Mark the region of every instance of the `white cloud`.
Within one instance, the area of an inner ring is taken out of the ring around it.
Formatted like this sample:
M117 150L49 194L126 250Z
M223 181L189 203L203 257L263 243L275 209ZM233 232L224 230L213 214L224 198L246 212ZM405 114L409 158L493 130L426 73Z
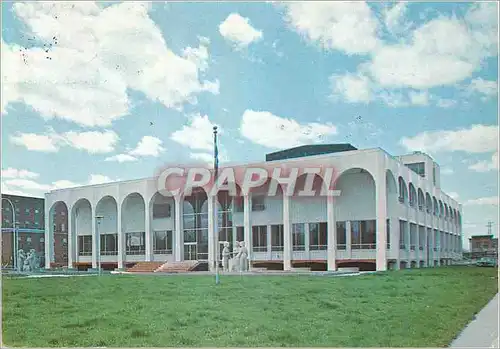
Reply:
M378 45L378 39L376 35L378 27L378 23L369 6L363 2L292 2L283 4L285 11L285 18L295 30L309 40L317 43L325 49L330 49L343 51L348 54L365 54L373 50Z
M119 139L118 135L113 131L104 131L102 132L98 131L78 132L70 131L63 134L61 138L64 141L70 146L77 149L84 150L92 154L108 153L114 151L115 146Z
M443 99L441 98L437 100L436 104L438 107L445 108L450 108L456 105L457 103L457 101L456 100L448 99Z
M38 174L24 170L19 170L11 168L6 170L2 170L2 178L1 185L2 193L14 195L30 196L43 197L45 193L52 190L76 187L80 186L107 183L120 180L118 178L114 179L104 175L98 174L91 174L86 182L79 183L68 180L58 180L48 184L40 183L34 180L39 176ZM4 177L4 171L10 178Z
M59 148L58 143L58 139L53 138L51 135L42 135L31 133L18 133L10 137L11 142L14 144L26 147L29 151L53 152L57 152Z
M355 74L347 73L343 75L337 75L335 74L330 76L330 82L334 98L340 96L344 98L347 102L354 103L358 103L362 102L366 103L372 100L372 94L371 81L367 77L360 74Z
M188 119L188 124L183 126L182 129L173 132L170 138L174 141L195 150L213 150L213 128L215 126L209 119L207 115L194 114ZM223 130L218 127L218 133L222 134Z
M493 81L485 80L481 78L477 78L472 80L466 90L470 94L478 93L485 96L486 97L493 97L498 94L498 85L496 81Z
M386 7L383 12L384 22L386 28L390 33L394 35L402 33L408 30L411 24L412 23L407 23L405 16L408 8L408 4L404 2L399 2L390 7Z
M480 153L493 151L497 150L498 144L498 134L499 130L498 126L480 125L481 124L473 125L469 128L465 128L453 131L446 131L444 130L420 133L413 137L403 137L400 142L404 146L411 151L437 152L456 151L461 151L469 153Z
M246 110L243 115L240 129L241 135L255 143L271 148L286 148L300 145L312 142L319 142L324 137L337 134L337 130L335 126L331 124L309 123L305 124L301 124L294 120L277 116L267 111L262 111Z
M130 151L129 155L134 156L149 156L158 157L160 153L166 150L162 145L163 142L157 137L149 136L144 136L140 141L136 147L136 148Z
M492 196L490 197L484 197L475 199L467 200L464 204L464 205L469 206L498 206L499 204L499 197L497 196Z
M447 167L440 169L440 174L443 175L449 175L454 174L454 170L451 168Z
M113 131L106 130L104 131L95 131L79 132L71 131L59 134L50 129L45 134L23 133L18 133L10 138L12 143L18 145L23 146L32 151L49 152L57 152L62 146L68 146L77 149L86 151L91 154L95 154L108 153L113 151L116 144L119 140L118 135Z
M422 91L418 92L414 91L410 91L409 93L409 97L412 104L415 105L425 106L429 104L429 95L427 91Z
M227 40L235 44L237 48L245 48L253 42L260 40L263 36L263 32L254 28L250 23L248 18L243 17L236 13L231 13L219 26L219 31L222 36Z
M206 68L207 52L205 48L184 50L185 58L175 55L167 46L159 28L148 14L150 7L147 3L125 2L104 7L92 2L56 2L50 5L42 2L29 2L13 4L13 12L26 27L29 35L36 39L37 46L26 49L16 44L7 44L2 40L2 112L10 102L22 102L30 106L46 119L61 118L88 126L109 126L112 121L128 114L130 105L127 89L141 91L148 99L159 102L169 108L181 108L184 103L196 103L196 95L204 91L214 92L214 83L200 81L199 71Z
M133 162L139 160L136 158L128 154L116 154L118 155L111 156L106 158L105 161L110 161L122 163L125 162Z
M468 169L478 172L488 172L494 170L498 171L499 167L498 152L494 152L492 156L490 161L480 161L476 163L469 165Z
M28 170L22 169L17 169L9 167L9 168L1 170L1 174L2 178L15 178L30 179L38 178L40 174L32 172Z

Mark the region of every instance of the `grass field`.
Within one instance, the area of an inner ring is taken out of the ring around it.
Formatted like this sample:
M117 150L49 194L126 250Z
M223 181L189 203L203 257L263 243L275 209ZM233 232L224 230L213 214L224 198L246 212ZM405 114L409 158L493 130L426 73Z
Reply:
M436 269L417 269L355 277L279 276L223 276L221 285L215 287L213 276L152 276L110 275L60 278L22 279L3 278L3 340L5 345L39 347L82 346L157 346L311 346L350 347L358 346L429 347L442 347L448 345L455 336L489 300L498 291L497 268L448 267Z

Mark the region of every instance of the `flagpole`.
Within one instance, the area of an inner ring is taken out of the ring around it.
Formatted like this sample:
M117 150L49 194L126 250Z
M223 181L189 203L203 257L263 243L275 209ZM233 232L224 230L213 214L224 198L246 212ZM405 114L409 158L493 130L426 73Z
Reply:
M217 200L218 194L216 190L214 209L214 213L215 217L214 222L214 239L213 244L214 242L215 260L215 282L217 286L220 283L219 268L219 263L218 228L218 204ZM213 126L214 140L214 186L216 185L218 176L218 158L217 135L217 126Z

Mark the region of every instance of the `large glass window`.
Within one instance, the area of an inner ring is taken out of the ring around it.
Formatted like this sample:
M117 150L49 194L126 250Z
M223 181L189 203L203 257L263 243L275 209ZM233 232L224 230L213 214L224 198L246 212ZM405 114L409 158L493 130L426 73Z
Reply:
M283 225L271 225L271 251L283 251L284 242Z
M309 247L311 251L316 250L327 250L327 225L326 221L321 223L309 223L309 234L310 242L309 240L310 247Z
M265 209L265 196L261 195L256 195L251 198L252 211L264 211Z
M171 205L168 203L155 203L153 206L153 219L167 218L171 217Z
M236 227L236 241L240 242L243 241L244 241L244 227Z
M172 231L168 230L170 231L154 231L153 249L153 253L156 254L172 254Z
M267 252L267 226L252 226L252 250L255 252Z
M305 224L303 223L295 223L297 224L292 224L292 235L293 251L304 251L305 249Z
M208 260L208 211L207 194L201 189L198 188L193 190L192 195L185 198L183 205L183 219L184 239L184 243L196 243L194 247L186 247L191 257L198 260Z
M81 235L79 236L78 237L78 243L79 255L82 256L91 256L92 254L92 236L90 235Z
M145 232L132 232L126 234L126 254L131 255L140 255L145 254Z
M407 243L406 230L406 222L401 220L399 220L399 224L400 230L399 229L400 237L400 249L401 249L405 250L406 248Z
M351 249L376 249L376 220L365 220L363 221L351 221Z
M416 163L406 164L406 166L416 173L422 177L425 177L425 163L423 162L420 162Z
M342 221L338 221L337 223L336 221L336 227L337 233L336 231L337 249L340 250L345 250L346 248L346 222Z
M117 255L118 253L118 235L116 234L101 234L100 237L100 254L103 255Z

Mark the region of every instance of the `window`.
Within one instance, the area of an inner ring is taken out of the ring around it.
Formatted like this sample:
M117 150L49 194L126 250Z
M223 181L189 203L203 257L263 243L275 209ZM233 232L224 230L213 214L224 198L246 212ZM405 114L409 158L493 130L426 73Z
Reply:
M30 214L30 209L29 208L25 208L24 212L25 210L25 214Z
M100 237L100 254L103 255L117 255L118 253L118 235L116 234L101 234Z
M252 226L252 248L254 252L267 252L267 226Z
M32 238L28 236L26 239L26 240L29 244L30 242L31 244Z
M338 221L340 222L336 222L336 226L337 234L336 232L337 248L339 250L345 250L346 248L346 223L343 221Z
M92 236L90 235L81 235L83 236L78 236L78 243L79 255L82 256L91 256L92 254Z
M303 223L298 223L296 224L292 224L292 241L293 251L305 251L305 224Z
M243 241L244 241L244 227L236 227L236 241L240 242Z
M154 231L153 249L153 253L156 254L171 254L172 252L172 231Z
M398 199L400 203L404 203L406 200L406 185L404 181L400 176L398 180L399 186L399 197Z
M311 251L316 250L327 250L327 225L326 221L321 223L309 223L309 233L310 243L309 241Z
M416 192L414 187L413 184L410 184L409 189L409 203L411 207L414 207L416 203L417 199L416 196Z
M284 242L283 225L271 225L271 251L283 251Z
M241 196L235 196L233 200L233 206L234 212L243 212L244 210L244 198Z
M153 206L153 219L162 218L167 218L171 217L171 205L167 203L155 203Z
M406 248L407 241L406 234L406 222L401 220L399 220L400 232L400 249L405 250Z
M351 221L351 249L375 249L376 245L375 220L366 220L364 221Z
M425 163L423 162L420 162L416 163L406 164L406 165L408 168L422 177L425 177Z
M386 243L387 249L390 249L390 221L388 218L386 221Z
M145 253L145 232L134 232L130 233L126 233L126 254L131 255L140 255Z
M264 211L265 209L265 197L263 196L258 196L258 195L252 197L252 211Z
M67 231L65 230L66 226L65 228L65 223L61 223L61 231L63 232Z

